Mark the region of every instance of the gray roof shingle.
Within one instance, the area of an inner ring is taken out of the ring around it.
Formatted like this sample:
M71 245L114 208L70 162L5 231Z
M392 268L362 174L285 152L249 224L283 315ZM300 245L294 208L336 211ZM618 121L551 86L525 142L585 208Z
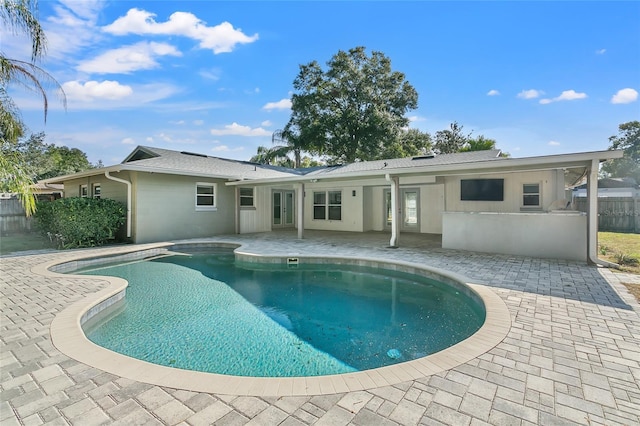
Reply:
M138 168L146 168L176 173L201 174L205 176L213 176L234 179L256 179L286 177L295 176L295 171L286 168L235 160L231 160L183 151L176 151L152 147L140 146L121 163L129 165L134 165ZM143 155L141 159L135 159L140 150L147 154L155 154L155 156Z

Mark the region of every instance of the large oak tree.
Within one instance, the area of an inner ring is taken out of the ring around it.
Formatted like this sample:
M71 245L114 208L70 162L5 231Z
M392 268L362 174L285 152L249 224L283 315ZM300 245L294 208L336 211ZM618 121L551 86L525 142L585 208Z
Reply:
M619 124L619 134L608 138L611 144L609 150L616 150L620 149L624 150L624 154L622 158L608 161L601 167L604 174L611 177L624 178L633 178L638 183L640 183L640 121L635 121Z
M321 156L334 163L372 160L382 158L388 145L402 142L399 137L409 123L406 113L418 106L418 95L413 86L406 81L403 73L391 70L391 60L381 52L374 51L368 56L365 47L356 47L347 52L341 51L335 54L327 64L328 68L324 71L317 60L300 66L300 71L294 82L294 93L292 97L292 114L282 133L289 143L298 146L303 150Z

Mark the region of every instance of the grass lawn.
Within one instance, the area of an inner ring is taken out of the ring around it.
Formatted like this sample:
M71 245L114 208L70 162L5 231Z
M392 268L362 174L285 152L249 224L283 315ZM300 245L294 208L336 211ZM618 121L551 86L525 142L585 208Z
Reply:
M599 232L598 236L599 254L599 258L620 264L622 271L640 275L640 235L638 234ZM623 283L634 297L640 301L640 284Z
M624 233L598 232L599 257L605 260L620 264L623 271L636 274L640 274L640 234Z
M4 255L21 251L34 250L47 249L52 247L48 239L38 233L34 232L30 233L13 234L5 236L0 236L0 255Z

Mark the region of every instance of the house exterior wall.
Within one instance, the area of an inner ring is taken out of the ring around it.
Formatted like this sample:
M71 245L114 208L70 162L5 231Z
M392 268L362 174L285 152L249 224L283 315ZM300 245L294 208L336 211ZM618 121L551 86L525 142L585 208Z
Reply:
M64 198L81 196L79 191L81 185L87 185L89 197L91 195L92 185L99 184L101 188L101 198L113 199L126 204L127 200L127 189L126 185L107 179L105 175L103 174L77 179L70 180L64 182ZM126 171L122 173L114 173L115 176L128 180L130 179L129 175Z
M526 256L541 258L551 258L581 261L587 261L587 219L586 214L576 212L558 213L478 213L446 212L443 217L442 247L446 249L455 249Z
M438 234L442 234L442 218L445 206L445 193L444 184L431 184L420 187L420 233Z
M319 183L305 185L304 213L304 228L311 230L324 230L343 231L364 232L364 197L362 184L355 184L351 182L333 183L330 182L325 184ZM313 214L314 209L313 200L313 193L316 191L342 191L342 220L313 220ZM352 195L354 190L356 195Z
M141 173L136 173L134 180L135 207L134 226L134 239L136 243L141 243L211 236L218 234L235 233L235 189L224 185L224 180L172 175ZM216 183L216 211L197 211L195 203L196 182Z
M271 194L272 188L268 186L258 186L254 188L254 208L240 208L240 224L239 233L244 233L267 232L271 230L272 213L271 212L272 199Z
M541 206L538 210L544 211L549 210L554 204L563 204L557 201L565 198L563 180L559 182L558 176L563 179L563 175L553 170L548 171L492 174L486 174L467 176L461 175L444 177L446 202L445 211L452 212L517 212L526 210L522 204L522 190L523 184L538 183L540 187ZM477 179L504 178L504 201L461 201L460 186L461 179ZM562 185L562 191L557 190Z

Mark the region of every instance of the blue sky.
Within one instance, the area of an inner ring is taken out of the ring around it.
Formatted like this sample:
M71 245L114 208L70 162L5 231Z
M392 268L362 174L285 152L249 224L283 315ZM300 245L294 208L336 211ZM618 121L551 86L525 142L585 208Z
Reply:
M640 119L640 2L336 2L95 1L40 1L40 19L48 37L48 55L41 64L65 89L69 107L64 111L54 93L50 95L50 111L45 125L40 98L17 88L11 91L31 132L45 131L48 142L82 149L93 163L101 159L105 165L120 163L137 144L197 152L220 157L248 160L260 145L270 146L272 132L288 122L291 91L300 65L316 60L323 65L337 52L359 46L382 52L391 59L393 69L402 72L419 93L419 108L409 112L412 127L434 134L456 120L467 131L497 140L497 147L516 157L523 157L608 149L610 136L618 134L618 124ZM30 53L24 38L0 32L0 49L8 58L27 59Z

